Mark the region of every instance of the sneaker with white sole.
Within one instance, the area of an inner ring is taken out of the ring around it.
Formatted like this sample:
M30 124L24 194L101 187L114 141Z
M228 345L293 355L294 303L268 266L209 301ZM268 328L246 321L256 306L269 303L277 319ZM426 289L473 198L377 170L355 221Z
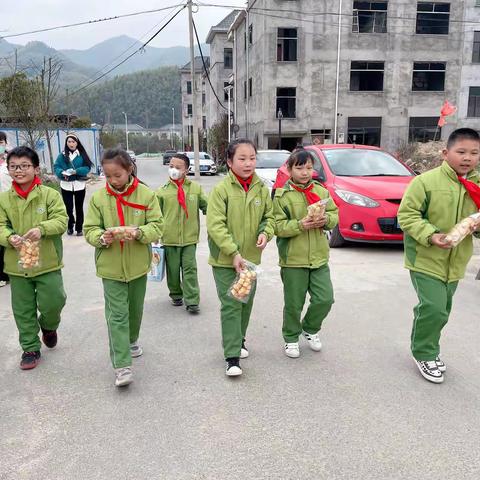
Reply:
M238 357L233 357L231 358L227 358L226 361L226 375L229 376L238 376L243 374L242 370L240 366L239 359Z
M298 358L300 355L299 345L297 341L293 343L285 343L285 353L288 357L293 358Z
M311 350L318 352L322 350L322 344L319 338L319 337L318 333L312 334L310 334L302 330L302 334Z
M130 344L130 350L131 356L132 358L136 358L142 356L143 354L143 350L141 346L136 342L134 342Z
M247 348L245 343L245 339L243 339L242 344L240 356L240 359L244 359L249 357L249 352Z
M443 373L445 372L447 368L445 363L443 362L439 356L436 357L435 361L439 370Z
M122 367L124 368L119 368L115 369L115 377L116 375L115 386L117 387L121 387L129 385L133 380L133 375L132 368L130 367Z
M431 382L436 383L441 383L445 380L443 374L439 369L435 360L431 361L422 361L414 359L415 362L420 372L425 379Z

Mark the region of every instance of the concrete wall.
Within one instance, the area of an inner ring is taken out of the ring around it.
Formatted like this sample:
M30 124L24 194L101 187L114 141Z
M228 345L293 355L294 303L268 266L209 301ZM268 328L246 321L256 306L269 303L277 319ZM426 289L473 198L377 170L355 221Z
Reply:
M430 117L438 116L445 98L455 103L460 86L463 40L464 24L455 21L464 19L464 2L451 2L450 35L416 35L415 30L416 18L416 3L409 0L390 0L388 10L388 33L352 33L352 19L353 1L344 1L339 85L338 130L347 139L348 117L382 117L381 145L388 150L394 150L408 140L409 117L425 116ZM283 0L257 0L254 7L271 10L266 15L254 10L249 13L249 21L253 26L253 43L249 49L249 74L252 78L252 97L245 103L243 99L243 86L246 79L246 53L244 47L245 24L241 24L236 30L237 42L235 49L236 62L237 120L241 128L240 132L257 141L260 148L267 147L268 136L278 135L278 121L275 117L276 87L297 87L296 119L282 121L283 136L302 137L304 142L309 142L311 129L334 129L334 117L338 14L312 15L312 12L338 12L338 2L334 0L304 0L300 2L290 2ZM385 61L384 92L350 92L350 65L352 60ZM413 62L447 62L445 92L412 92ZM298 31L298 62L276 62L276 39L278 27L296 27ZM442 137L446 136L456 124L455 116L443 130ZM246 126L246 108L250 117Z

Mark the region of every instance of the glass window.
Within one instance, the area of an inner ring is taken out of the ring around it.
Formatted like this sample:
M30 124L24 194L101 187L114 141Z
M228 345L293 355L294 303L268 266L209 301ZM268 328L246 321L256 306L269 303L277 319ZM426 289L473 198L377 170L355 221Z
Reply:
M233 68L233 49L231 48L224 48L224 67L225 69L229 69Z
M441 128L437 127L439 117L410 117L409 122L409 142L427 142L432 140L441 138Z
M276 113L277 119L279 110L281 110L283 118L296 118L296 88L288 88L277 88L276 109Z
M191 81L187 81L186 84L187 94L192 94L192 83Z
M449 30L450 3L428 2L417 2L416 34L435 34L448 35Z
M348 117L348 143L355 144L359 144L376 146L380 146L381 136L381 129L382 117Z
M445 62L428 63L420 62L414 62L413 72L412 87L412 91L444 91L445 82L446 64Z
M187 104L187 115L193 115L193 108L192 104Z
M277 28L277 61L297 61L297 28Z
M468 117L480 117L480 86L469 87L468 113Z
M480 31L475 31L474 34L473 48L472 63L480 63Z
M357 33L387 33L387 13L388 3L387 1L381 2L375 2L353 1L353 15L352 32Z
M351 91L383 91L384 67L384 62L367 62L351 61L350 88Z

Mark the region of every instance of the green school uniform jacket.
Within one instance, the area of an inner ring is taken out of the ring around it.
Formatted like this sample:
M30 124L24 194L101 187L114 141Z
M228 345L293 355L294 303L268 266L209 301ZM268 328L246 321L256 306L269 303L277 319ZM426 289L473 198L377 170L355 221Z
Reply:
M405 193L398 212L398 219L401 227L405 234L405 267L410 270L423 273L439 279L445 282L452 282L463 278L467 264L471 257L473 250L472 236L468 236L455 248L446 250L430 245L429 240L434 233L447 233L457 223L469 215L479 210L463 186L459 181L456 173L445 161L442 165L415 178L410 184ZM480 183L480 177L475 170L468 174L467 179L476 183Z
M124 241L122 250L120 241L115 241L107 248L101 244L100 238L107 228L120 225L116 204L116 198L108 193L105 187L93 193L83 227L87 242L96 247L95 256L97 275L102 278L124 282L129 282L144 275L150 270L151 260L151 242L158 241L162 234L163 219L155 193L143 184L139 184L135 191L129 196L124 198L128 202L147 206L149 210L142 210L122 205L126 226L138 226L142 233L140 240Z
M291 267L316 269L328 263L329 255L329 248L328 241L324 233L324 229L330 230L338 224L338 209L326 189L316 182L312 191L322 199L329 198L326 208L327 223L323 229L303 230L301 220L306 217L308 204L304 194L294 189L291 185L290 179L283 188L276 190L273 203L275 222L275 232L277 236L277 244L279 255L279 266L284 267Z
M199 209L206 215L207 209L207 198L201 186L197 182L186 179L183 185L188 213L188 218L178 201L177 194L178 190L177 185L170 181L160 188L156 192L164 220L164 228L162 238L162 243L167 246L185 246L198 243L199 239L200 226Z
M260 264L262 251L256 245L259 233L264 233L269 241L274 236L274 224L272 204L268 190L256 174L254 174L248 193L244 190L233 173L229 172L225 179L216 185L209 196L207 216L207 223L208 239L210 251L209 264L218 267L233 268L233 259L235 254L240 253L244 259L256 264Z
M5 272L10 275L26 277L33 277L60 269L64 266L62 262L63 254L62 241L61 237L67 228L68 219L62 197L56 190L39 184L31 191L26 200L19 196L13 188L7 192L0 194L0 245L5 246ZM21 236L34 227L38 227L43 235L40 241L40 266L27 271L20 269L18 263L19 258L18 253L11 245L7 239L15 233Z

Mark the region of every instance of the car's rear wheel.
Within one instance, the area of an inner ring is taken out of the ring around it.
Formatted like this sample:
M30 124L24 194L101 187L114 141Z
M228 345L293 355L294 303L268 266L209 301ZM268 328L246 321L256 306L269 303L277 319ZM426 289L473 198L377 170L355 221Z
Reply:
M344 246L346 243L346 241L340 233L338 225L333 229L333 230L325 232L329 241L329 246L332 248L338 248Z

